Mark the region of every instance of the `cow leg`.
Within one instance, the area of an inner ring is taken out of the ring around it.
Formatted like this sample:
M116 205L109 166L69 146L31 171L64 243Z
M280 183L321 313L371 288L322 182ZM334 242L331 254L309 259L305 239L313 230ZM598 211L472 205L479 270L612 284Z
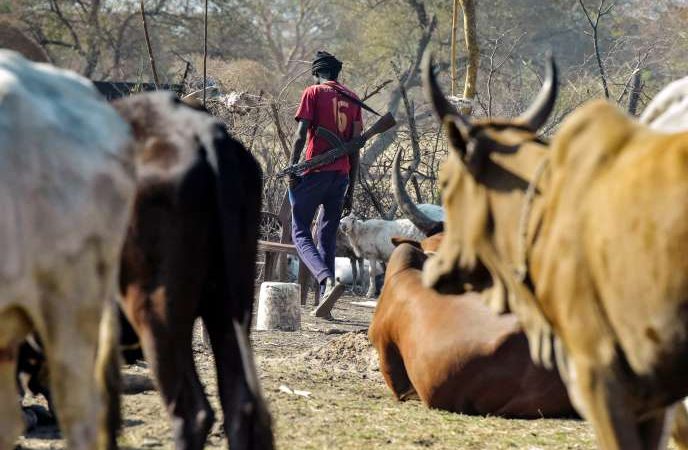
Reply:
M398 400L403 401L411 399L418 399L418 395L408 376L403 359L396 345L392 342L389 342L384 345L384 351L380 353L380 370L388 386L393 392Z
M369 271L369 284L366 296L370 298L375 298L376 287L375 283L377 259L369 259L370 268Z
M15 443L24 426L20 407L16 379L16 365L20 342L29 330L29 325L23 314L16 310L12 310L0 313L0 446L0 450L10 450L15 448Z
M15 442L21 433L23 427L23 423L20 405L17 401L18 395L16 388L15 377L16 357L12 356L17 351L8 347L4 347L0 349L0 450L10 450L14 448Z
M224 429L233 450L268 449L273 449L272 435L270 431L270 417L260 392L254 362L250 355L251 349L246 338L244 344L244 356L237 338L237 332L230 321L224 319L228 316L209 313L204 316L204 321L208 329L215 359L217 374L219 394L224 416ZM249 386L253 384L253 393ZM245 332L241 327L240 332Z
M203 318L204 324L208 330L215 360L217 374L219 395L224 417L224 430L231 443L232 435L232 421L239 408L245 388L245 380L241 365L241 358L236 340L229 317L217 316L207 313Z
M356 292L357 284L357 280L358 276L356 262L355 258L351 257L349 257L350 267L351 265L352 281L352 290L355 294Z
M176 363L180 365L177 370L170 370L169 365L164 368L159 365L158 378L160 382L162 395L168 406L168 411L172 417L176 448L178 450L202 450L214 419L214 414L196 372L191 349L191 337L189 333L188 344L173 348L167 347L164 352L177 352Z
M96 366L96 358L98 343L98 320L88 319L80 322L75 318L63 316L59 324L50 324L46 336L41 336L45 345L46 355L50 376L50 385L51 395L56 408L61 430L67 442L67 448L77 450L91 450L95 448L107 448L103 446L97 446L98 434L98 424L105 414L104 403L94 377ZM68 304L60 299L55 299L56 304Z
M645 448L641 439L636 419L633 414L632 409L624 400L624 393L622 388L613 380L603 372L585 364L576 364L576 375L578 379L576 386L579 391L581 400L585 408L585 417L593 424L600 449L607 450L644 450ZM610 373L612 369L607 369Z
M360 288L360 292L362 293L365 289L365 280L364 259L362 258L357 258L358 270L358 276Z
M688 450L688 413L686 409L686 406L682 400L675 405L675 412L672 424L672 432L671 434L676 446L680 450Z
M668 441L667 425L671 424L674 418L674 408L672 407L659 411L652 416L645 419L638 424L638 430L645 450L652 450L665 449Z
M195 369L191 347L191 338L194 316L190 311L186 319L181 318L179 314L173 314L178 320L172 325L166 325L161 318L166 307L165 299L161 289L151 296L151 302L130 297L125 299L124 312L140 337L143 351L157 384L164 403L171 418L176 450L199 450L203 449L207 435L214 420L214 414L204 392ZM142 309L136 309L136 305L148 305Z

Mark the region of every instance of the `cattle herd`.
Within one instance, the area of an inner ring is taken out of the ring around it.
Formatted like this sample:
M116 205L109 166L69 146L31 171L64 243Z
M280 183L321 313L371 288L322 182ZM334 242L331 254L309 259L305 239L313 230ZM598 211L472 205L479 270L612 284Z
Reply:
M680 448L688 448L688 415L682 400L688 393L688 193L688 82L669 84L637 121L606 101L591 101L570 114L549 141L538 133L553 110L557 95L557 69L550 58L542 88L532 106L516 119L476 119L462 115L440 90L429 55L424 62L424 88L449 142L450 153L439 175L444 206L414 205L400 181L400 152L395 158L392 179L396 199L406 218L395 221L342 219L340 246L356 267L362 258L370 260L369 296L374 296L377 261L385 265L385 282L368 332L385 381L397 399L418 398L430 407L469 414L524 418L581 416L592 423L600 449L646 450L664 448L671 432ZM232 449L273 449L271 418L261 392L249 340L253 303L262 175L256 161L218 119L168 93L139 94L108 104L87 79L49 65L30 62L15 52L0 50L0 435L0 450L12 450L29 417L17 402L17 389L43 393L57 416L69 450L115 449L120 425L118 336L121 322L135 332L171 420L176 449L202 450L215 417L194 368L191 344L194 319L203 319L214 355L225 432Z

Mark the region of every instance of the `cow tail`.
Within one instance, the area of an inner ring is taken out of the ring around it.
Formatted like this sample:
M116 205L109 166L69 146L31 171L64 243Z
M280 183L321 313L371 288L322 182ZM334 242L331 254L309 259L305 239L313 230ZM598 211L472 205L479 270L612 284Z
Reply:
M255 267L262 194L262 172L256 161L240 143L236 141L223 129L222 134L213 141L214 152L206 155L216 177L216 191L224 262L223 273L225 294L234 306L232 317L240 321L248 334L254 298Z
M216 192L222 244L224 292L225 300L232 305L232 320L240 324L248 341L254 296L255 266L262 194L262 171L255 160L240 143L233 139L223 127L213 143L214 153L208 153L208 161L216 175ZM244 364L244 370L250 369ZM243 358L241 362L249 362Z
M114 299L105 303L100 325L98 347L95 370L97 383L105 410L100 423L99 440L98 448L112 450L117 448L116 438L121 426L121 413L120 392L121 384L120 363L118 346L119 332L118 316Z
M214 154L208 154L208 161L216 175L216 188L224 264L223 266L225 301L232 304L232 323L240 355L242 368L248 390L253 398L253 421L262 423L267 429L271 428L271 419L264 402L250 344L249 335L254 298L255 269L262 194L262 172L259 165L249 152L223 129L222 135L214 140ZM272 448L272 433L259 439L268 440L259 448Z

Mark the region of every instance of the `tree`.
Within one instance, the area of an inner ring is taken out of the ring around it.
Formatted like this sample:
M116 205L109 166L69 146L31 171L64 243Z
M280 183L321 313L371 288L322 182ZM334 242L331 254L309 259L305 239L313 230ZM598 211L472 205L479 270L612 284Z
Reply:
M394 115L398 111L402 97L403 90L408 90L419 83L420 64L423 56L429 45L437 24L436 15L429 16L424 2L417 0L406 0L406 4L415 12L417 24L420 30L420 35L416 43L415 51L406 67L399 76L399 85L391 94L385 109ZM396 129L382 135L372 143L363 154L361 158L361 177L369 177L371 167L379 156L385 151L397 136Z

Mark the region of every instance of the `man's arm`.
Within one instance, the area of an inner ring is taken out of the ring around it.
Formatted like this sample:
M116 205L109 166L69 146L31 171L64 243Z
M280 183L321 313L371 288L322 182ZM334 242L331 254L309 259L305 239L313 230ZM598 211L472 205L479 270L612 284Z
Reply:
M292 152L290 160L290 165L298 164L307 138L307 132L310 122L308 119L300 119L294 135L294 141L292 147ZM298 182L297 176L293 174L289 175L288 183L290 188L294 188Z

